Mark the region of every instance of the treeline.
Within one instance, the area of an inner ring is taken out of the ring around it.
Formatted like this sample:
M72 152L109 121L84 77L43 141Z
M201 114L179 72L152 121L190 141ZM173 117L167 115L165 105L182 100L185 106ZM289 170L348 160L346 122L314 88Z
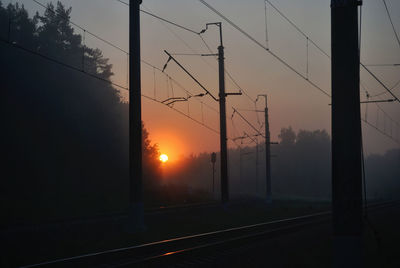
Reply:
M373 154L369 156L366 160L365 168L366 174L366 183L367 197L377 199L387 198L394 199L398 199L400 191L400 149L388 150L384 155Z
M292 128L282 128L279 137L279 144L271 146L271 165L273 198L284 199L303 199L321 201L329 201L331 197L331 138L325 130L310 131L306 130L300 130L296 133ZM253 145L242 146L236 149L230 149L228 154L229 170L229 184L230 192L233 198L246 197L265 197L266 190L265 177L265 145L261 143L257 146ZM371 155L365 158L365 164L367 196L370 199L395 199L400 191L400 149L388 151L383 155ZM170 182L174 180L195 189L202 189L212 195L212 168L210 153L187 157L184 169L173 169L168 173ZM220 198L219 154L216 162L215 187L215 197Z
M4 6L0 3L0 41L1 125L0 137L2 152L0 190L0 205L2 212L2 224L22 223L47 219L75 217L125 210L129 204L128 131L128 105L122 102L118 91L108 83L88 76L89 74L110 82L112 75L112 66L99 49L88 47L82 44L82 36L74 31L69 21L71 9L64 7L59 1L56 5L48 4L45 12L30 17L24 6L17 3ZM149 141L147 132L144 128L143 139L144 171L146 197L154 203L163 196L153 195L160 175L157 147ZM42 58L34 53L48 57L82 70L86 73L78 72ZM17 46L32 51L27 52Z
M281 129L278 145L271 145L271 164L273 193L275 198L294 198L327 199L330 195L330 138L326 131L314 131L300 130L297 134L290 127ZM239 148L229 150L228 154L229 176L229 187L231 195L235 198L252 196L253 197L264 197L266 192L265 175L265 145L263 141L256 145L243 145ZM204 153L197 156L191 156L186 159L183 168L173 168L168 172L170 182L175 180L196 189L203 189L211 194L213 190L211 157L209 153ZM217 157L215 180L215 197L219 198L220 192L219 153Z

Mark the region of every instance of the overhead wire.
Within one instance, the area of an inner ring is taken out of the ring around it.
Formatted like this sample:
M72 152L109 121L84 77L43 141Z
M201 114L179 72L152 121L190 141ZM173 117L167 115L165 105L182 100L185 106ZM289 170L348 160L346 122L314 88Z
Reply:
M376 105L377 109L377 114L376 125L374 125L370 122L367 120L367 116L364 117L366 118L362 118L362 120L364 123L368 123L369 127L370 126L374 128L372 129L379 130L380 133L385 134L387 135L384 136L388 137L394 141L394 142L398 143L398 141L392 137L388 135L386 133L386 128L384 123L384 130L380 130L379 127L379 111L381 111L383 115L383 119L385 123L386 119L386 117L389 118L390 121L395 123L398 129L400 128L400 124L391 117L377 102L373 103ZM360 83L361 87L368 95L368 92L365 86L361 81Z
M200 2L227 22L238 31L254 43L263 49L284 65L295 73L306 81L323 94L329 97L331 97L331 95L316 84L307 78L287 62L258 41L253 37L229 19L220 12L210 5L210 4L203 0L199 0Z
M241 87L233 77L229 71L228 71L226 67L225 67L224 71L228 77L239 90L248 98L249 98L250 101L254 102L255 100ZM213 54L213 52L209 45L208 44L202 36L203 35L199 35L203 43L206 47L210 54ZM217 57L214 58L217 59Z
M48 61L59 65L72 70L83 74L90 77L109 84L125 90L129 91L129 88L116 83L93 74L86 72L83 70L71 65L44 55L36 51L21 46L14 42L9 42L8 40L0 39L0 42L11 46L12 47L39 57ZM219 134L218 131L206 125L192 117L189 116L175 108L165 104L160 101L143 94L140 95L145 98L159 103L165 105L170 108L193 121L214 132L215 133Z
M389 93L396 101L400 103L400 101L398 97L379 79L373 72L362 63L360 61L360 64L374 79Z
M259 42L253 37L234 23L220 12L213 7L204 0L199 0L200 2L227 22L233 27L244 35L253 42L262 48L273 56L277 59L283 64L294 72L308 82L313 86L324 94L330 97L330 94L325 91L306 77L285 61L266 47ZM294 23L275 6L269 0L265 0L284 18L304 36L309 38L309 42L313 44L317 48L326 56L329 58L331 58L327 52L326 52L319 46ZM360 65L377 81L396 99L396 101L400 102L399 100L383 82L370 70L360 61Z
M392 63L388 64L382 63L384 64L380 63L382 64L365 64L365 66L381 67L399 67L400 65L400 64Z
M399 46L400 49L400 40L396 30L393 22L387 5L386 0L382 0L385 7L385 9L391 24L395 37Z
M386 90L385 91L378 93L374 95L371 95L371 97L376 97L381 96L388 93ZM400 83L400 79L389 89L392 90L396 89L396 88Z
M235 28L251 40L263 48L267 50L273 56L280 61L290 69L296 73L304 79L307 80L305 76L300 73L288 64L275 54L265 47L235 24L209 5L209 4L202 0L199 0L213 11L219 15ZM129 53L123 49L119 46L109 41L73 22L69 18L65 18L73 25L88 34L128 55ZM92 74L84 72L78 68L64 64L39 53L38 52L38 56L47 59L74 70L81 72L98 79L109 83L119 88L129 90L128 88L121 85L105 79L103 79ZM188 28L173 22L165 19L146 11L140 10L144 13L151 16L190 32L198 34L200 36L197 32ZM383 82L378 79L375 74L368 69L364 64L360 63L362 67L368 71L372 76L376 80L399 102L399 100L383 83ZM303 32L281 12L269 1L267 0L266 1L285 18L298 30L306 37L308 36ZM324 54L330 58L330 56L323 50L311 39L308 40ZM308 80L308 82L329 97L330 95L323 90L318 86L312 82ZM41 6L47 10L51 10L43 4L36 0L31 0ZM144 63L160 71L160 69L154 66L143 60L140 60ZM116 0L126 5L130 5L122 1ZM393 66L397 66L399 64L393 64ZM25 50L25 48L21 47L19 48ZM239 87L237 83L233 82Z
M76 27L80 29L90 35L105 43L118 50L125 53L129 53L128 52L119 46L109 41L90 31L76 23L70 20L71 19L67 17L63 17L63 19L64 19ZM46 10L47 10L53 13L54 15L57 12L49 8L44 4L36 0L30 0L32 1ZM60 16L61 16L61 14L57 14Z
M144 10L139 10L147 14L164 22L166 22L172 25L177 27L188 31L199 36L199 37L210 53L213 54L212 50L200 33L190 29L186 27L156 15ZM225 67L225 72L229 78L238 89L247 97L252 101L254 101L254 100L237 82L226 68ZM176 37L181 40L188 47L192 50L193 50L183 39L178 36ZM129 6L129 4L123 1L117 0L115 0L128 6ZM195 54L199 54L196 51Z
M260 135L264 138L266 137L252 124L236 109L233 107L232 106L233 111L234 111L232 115L232 119L235 113L236 115L236 112L239 116L241 118L254 130Z
M141 12L148 15L163 21L167 23L175 26L179 28L195 34L199 34L198 32L192 29L190 29L187 27L183 26L179 24L166 19L154 14L149 12L142 9L140 9ZM127 6L129 6L129 3L123 2L125 1L117 0L116 1L121 3Z
M184 116L202 126L217 134L219 134L219 131L212 128L198 120L171 106L165 104L160 101L148 96L144 95L141 96L143 97L150 100L164 105L175 111L180 114Z

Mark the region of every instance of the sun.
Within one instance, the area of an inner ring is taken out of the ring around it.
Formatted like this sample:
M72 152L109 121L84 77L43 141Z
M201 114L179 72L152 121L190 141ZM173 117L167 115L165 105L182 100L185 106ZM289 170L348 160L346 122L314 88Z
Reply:
M168 161L169 158L168 157L166 154L161 154L159 158L160 161L164 163Z

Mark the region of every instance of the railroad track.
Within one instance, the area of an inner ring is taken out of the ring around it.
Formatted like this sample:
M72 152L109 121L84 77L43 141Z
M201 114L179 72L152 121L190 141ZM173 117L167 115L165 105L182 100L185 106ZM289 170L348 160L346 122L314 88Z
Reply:
M276 237L285 234L295 232L299 230L323 223L329 222L331 218L331 211L317 213L296 217L266 222L234 228L188 236L135 246L122 248L51 261L32 265L24 266L24 268L37 267L166 267L179 265L183 267L201 267L214 262L225 255L231 255L242 251L250 245L266 239ZM368 205L368 211L380 210L387 207L391 207L400 205L399 201Z

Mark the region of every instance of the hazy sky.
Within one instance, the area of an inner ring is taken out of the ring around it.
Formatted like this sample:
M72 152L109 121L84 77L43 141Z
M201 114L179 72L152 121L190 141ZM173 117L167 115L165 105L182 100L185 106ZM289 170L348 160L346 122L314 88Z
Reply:
M269 94L270 124L272 139L276 140L281 128L291 126L295 129L325 129L330 133L330 99L308 83L223 21L223 35L226 52L226 68L237 82L253 100L260 94ZM143 119L152 141L158 143L162 152L168 153L171 159L177 159L180 155L219 150L219 138L217 134L161 104L143 98ZM128 46L128 7L114 0L62 0L66 6L72 6L72 21L127 50ZM164 49L172 53L209 53L199 36L162 22L142 13L142 59L161 69L167 59ZM378 0L365 0L362 11L362 62L366 64L400 63L400 49L393 32L382 1ZM324 50L330 54L330 0L270 0ZM306 75L307 58L306 39L284 20L268 4L267 15L269 46L272 51L281 57L302 74ZM197 31L202 30L207 22L217 22L222 20L196 0L144 0L141 8ZM208 2L259 41L265 45L265 12L263 0L209 0ZM168 85L166 76L143 64L142 69L142 90L144 94L161 101L169 97L186 97L186 93L174 82ZM218 95L218 76L216 60L211 57L189 56L176 56L214 95ZM218 104L208 96L187 102L176 103L174 107L218 131ZM310 43L309 48L309 79L330 94L330 60ZM227 100L227 115L228 137L242 136L244 132L255 134L236 114L231 121L232 107L243 109L255 109L255 103L246 96L230 96ZM86 36L86 45L101 48L114 66L114 81L125 86L127 82L127 55L90 36ZM366 154L383 152L391 148L398 148L399 144L363 124ZM362 104L362 116L399 140L400 130L379 112L376 104ZM203 93L176 64L171 61L165 71L187 90L194 94ZM391 88L400 78L400 66L394 67L369 67ZM361 80L372 96L385 90L362 69ZM400 34L400 1L387 0L396 31ZM380 105L394 120L400 123L400 103L381 103ZM214 52L217 48L219 39L217 28L213 27L204 34L204 38ZM263 114L241 111L257 128L263 120ZM19 1L24 3L28 10L43 12L42 8L30 0ZM238 91L237 87L226 77L228 93ZM264 109L264 100L257 102L257 109ZM400 97L400 85L392 91ZM386 94L378 98L389 99L390 95ZM365 100L365 93L362 89L361 96Z

